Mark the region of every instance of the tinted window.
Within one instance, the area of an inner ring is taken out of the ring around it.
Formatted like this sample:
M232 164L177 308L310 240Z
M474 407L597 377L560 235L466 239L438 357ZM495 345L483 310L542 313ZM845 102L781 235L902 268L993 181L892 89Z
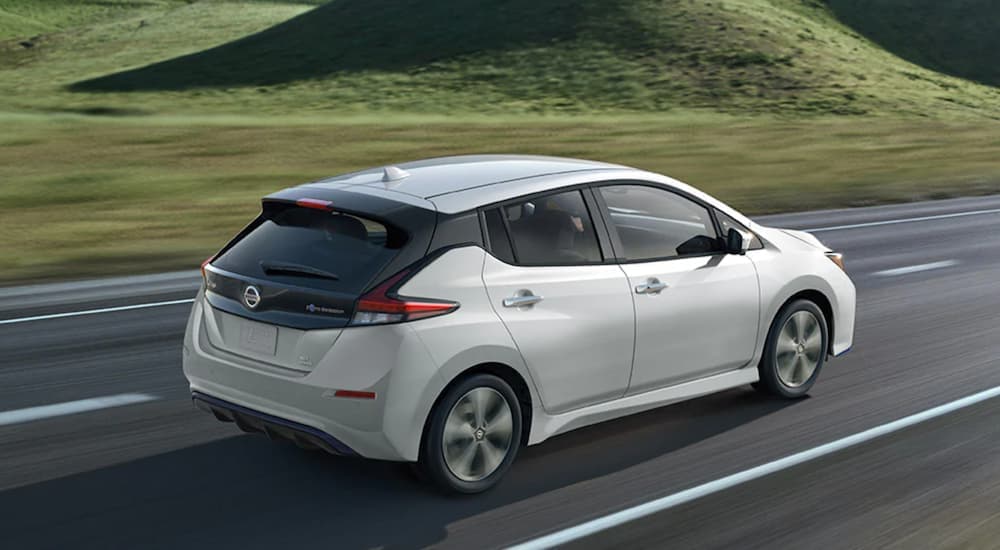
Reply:
M491 252L494 256L503 261L511 264L515 263L513 252L499 209L491 209L485 213L487 231Z
M513 251L518 264L525 265L562 265L599 263L603 260L592 221L583 198L579 190L555 194L501 207L500 212L507 220L513 245Z
M763 248L763 245L757 236L744 226L726 214L716 209L716 216L719 222L722 234L723 236L727 235L730 229L734 228L742 232L751 236L750 250L755 250Z
M348 292L360 291L395 255L405 239L405 235L376 221L342 213L295 207L287 207L270 212L245 236L211 263L215 267L238 274L294 285Z
M600 187L600 192L608 208L612 225L616 230L624 250L623 254L627 260L646 260L703 254L721 251L722 247L717 235L708 209L675 193L647 186L630 185Z

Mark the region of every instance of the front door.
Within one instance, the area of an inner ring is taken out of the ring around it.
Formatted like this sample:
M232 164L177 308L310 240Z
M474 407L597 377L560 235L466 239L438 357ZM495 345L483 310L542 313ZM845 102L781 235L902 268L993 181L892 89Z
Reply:
M636 341L634 365L628 394L638 393L744 367L754 355L759 318L759 287L755 268L749 257L725 253L708 206L663 188L640 185L612 185L599 188L623 263L621 267L628 278L636 313Z

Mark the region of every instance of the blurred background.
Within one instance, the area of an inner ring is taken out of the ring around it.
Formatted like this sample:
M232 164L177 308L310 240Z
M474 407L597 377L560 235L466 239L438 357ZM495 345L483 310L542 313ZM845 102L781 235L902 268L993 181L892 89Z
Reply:
M0 0L0 284L194 268L256 213L262 194L347 170L431 156L478 152L551 154L600 159L658 171L696 185L752 215L1000 192L1000 31L1000 3L993 0L523 0L335 0Z

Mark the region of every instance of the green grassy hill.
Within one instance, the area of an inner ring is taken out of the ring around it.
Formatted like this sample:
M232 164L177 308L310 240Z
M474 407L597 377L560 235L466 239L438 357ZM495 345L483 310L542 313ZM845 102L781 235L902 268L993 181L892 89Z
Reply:
M43 33L50 33L112 19L126 14L138 8L148 8L169 4L172 0L112 0L90 1L58 0L0 0L0 40L14 38L25 40ZM173 0L174 4L181 0Z
M876 43L905 59L935 70L996 86L1000 83L1000 2L990 0L827 0L832 10L840 19Z
M902 60L840 21L860 21L874 39L893 42L889 27L867 13L889 14L894 1L802 0L500 0L470 5L463 0L336 0L310 10L309 2L202 1L129 3L128 17L50 35L29 49L8 42L0 68L0 107L51 109L67 107L86 112L245 112L280 114L318 111L506 114L532 112L660 112L672 110L710 110L730 113L837 114L894 114L928 116L1000 116L1000 90L947 76ZM964 18L939 18L925 34L962 31ZM935 14L930 1L917 1L921 8L901 20L930 20ZM981 74L996 70L987 55L965 60ZM906 55L936 67L941 64L926 56Z

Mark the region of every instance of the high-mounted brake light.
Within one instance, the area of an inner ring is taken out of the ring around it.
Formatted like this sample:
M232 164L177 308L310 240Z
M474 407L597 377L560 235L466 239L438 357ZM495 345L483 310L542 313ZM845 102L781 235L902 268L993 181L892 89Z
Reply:
M324 200L308 198L305 198L296 200L296 205L300 207L320 210L324 210L324 211L332 209L332 202Z
M409 272L405 270L390 278L359 299L351 325L358 326L386 324L403 322L443 315L456 310L460 304L456 302L423 298L402 297L395 293L395 289Z

